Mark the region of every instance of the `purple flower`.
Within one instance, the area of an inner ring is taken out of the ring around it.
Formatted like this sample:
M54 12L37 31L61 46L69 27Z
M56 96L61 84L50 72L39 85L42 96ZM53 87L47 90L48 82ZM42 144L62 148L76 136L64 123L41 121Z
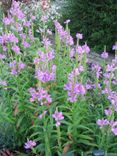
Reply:
M23 70L26 66L23 62L19 62L18 65L18 69L19 71Z
M52 31L48 29L47 28L47 33L50 35L52 35Z
M47 105L51 103L52 101L51 97L47 92L47 91L42 88L36 88L38 89L32 88L31 89L30 87L29 92L31 95L30 102L32 102L36 101L40 102L41 105Z
M12 49L16 54L20 54L20 48L16 45L15 44L12 48Z
M81 47L83 46L78 45L76 48L76 52L79 54L83 54L85 52L83 48Z
M23 70L26 66L23 62L19 61L21 62L16 62L16 60L14 60L14 61L9 64L9 65L11 69L11 73L12 75L16 75L22 71L20 70Z
M77 101L78 94L79 95L85 95L86 94L86 90L84 86L83 85L79 83L69 82L69 83L64 85L64 90L67 90L68 92L68 101L72 102L73 103Z
M7 86L7 82L2 80L0 82L1 87L2 86Z
M20 34L23 30L23 28L21 24L17 22L15 22L14 29L15 31L19 33L20 31Z
M50 50L52 51L49 51L46 55L46 59L49 61L53 60L55 56L54 55L54 51Z
M68 83L64 85L64 90L67 90L68 92L68 101L72 102L73 103L77 101L77 97L80 95L85 95L86 94L86 90L84 86L80 83L76 82L77 78L78 75L84 70L83 66L80 65L79 67L74 69L68 76L68 80L69 82Z
M42 71L39 67L36 71L36 75L35 73L37 79L44 83L51 81L53 81L55 79L56 71L56 66L54 65L52 65L51 69L47 70L49 69L43 70Z
M110 125L113 129L114 128L117 126L117 121L110 121Z
M34 61L35 66L36 65L39 64L40 60L39 58L35 58Z
M44 115L45 116L47 112L48 111L44 111L43 113L39 115L39 119L42 119Z
M33 21L36 19L36 16L31 15L32 22Z
M51 42L48 38L44 37L42 42L47 49L49 46L51 46Z
M112 49L115 50L117 50L117 43L116 41L115 45L113 45Z
M13 43L18 43L18 38L13 34L9 34L8 36L8 40Z
M117 128L112 128L112 131L114 135L117 135Z
M82 48L87 54L91 51L90 50L89 46L85 43L86 44L82 46Z
M3 23L6 25L10 25L12 21L13 20L9 17L4 17L3 19Z
M48 18L47 16L42 16L41 19L42 22L47 22Z
M55 111L55 113L51 116L55 119L56 123L56 127L60 126L60 121L64 119L64 117L62 113L62 112Z
M70 51L70 58L73 58L75 54L75 50L72 48Z
M39 58L35 58L35 59L41 61L39 62L44 62L45 64L45 62L53 60L55 56L54 55L54 51L52 50L50 51L46 53L45 53L41 51L38 52L38 54Z
M12 69L11 70L11 74L13 75L17 75L18 73L16 69L14 68Z
M77 39L83 39L83 35L81 33L77 33L76 35Z
M106 67L106 71L109 72L116 70L115 69L112 64L108 64Z
M29 27L31 26L31 22L29 21L25 21L23 24L24 26Z
M11 69L11 74L13 75L17 75L17 63L14 59L14 61L9 64L9 65Z
M2 36L0 36L0 44L4 45L8 42L8 38L9 39L7 34L2 34Z
M101 55L101 56L103 59L107 59L108 58L108 54L105 50Z
M73 37L69 34L67 32L66 37L66 39L65 40L67 45L73 46L72 45L74 44Z
M93 64L92 67L92 71L93 69L96 73L96 77L99 78L102 72L101 71L101 66L98 64Z
M14 17L16 17L21 20L24 19L25 15L24 14L20 9L20 6L18 2L14 1L13 0L12 6L10 10L10 14Z
M97 121L97 125L100 126L101 129L104 125L105 126L109 125L109 121L106 119L98 119Z
M10 68L12 68L16 67L17 63L15 59L14 61L9 64Z
M85 87L86 87L87 90L89 90L93 88L93 86L92 85L87 83Z
M74 44L74 42L72 36L70 35L71 34L64 30L64 29L58 21L55 21L55 27L59 35L62 42L68 44L66 45L70 45L70 46Z
M5 59L7 57L3 54L0 54L0 60Z
M109 116L110 115L112 114L112 109L110 108L105 110L105 115Z
M29 48L30 46L31 45L27 42L25 41L22 43L25 48Z
M36 146L36 142L31 140L29 140L24 144L24 148L27 149L31 149Z
M69 19L64 22L66 24L70 23L70 19Z

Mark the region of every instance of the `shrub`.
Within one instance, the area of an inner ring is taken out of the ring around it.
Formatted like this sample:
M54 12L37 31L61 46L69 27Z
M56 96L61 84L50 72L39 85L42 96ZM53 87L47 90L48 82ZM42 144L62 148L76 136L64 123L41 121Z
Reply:
M61 7L63 8L63 17L64 19L68 18L71 19L71 24L70 26L72 34L74 35L79 31L83 33L85 37L85 40L90 44L88 45L92 46L94 51L102 51L103 47L103 45L107 45L107 49L110 51L112 51L112 49L111 48L113 43L117 41L117 28L116 30L117 25L116 14L117 10L117 6L115 1L113 0L105 0L101 1L95 0L66 0L61 3Z

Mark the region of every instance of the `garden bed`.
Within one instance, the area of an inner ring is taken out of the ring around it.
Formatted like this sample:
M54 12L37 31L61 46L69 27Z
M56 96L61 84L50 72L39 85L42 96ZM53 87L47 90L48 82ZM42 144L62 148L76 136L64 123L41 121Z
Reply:
M102 154L104 150L105 156L113 156L117 154L117 73L117 44L113 45L112 49L115 53L110 62L109 55L105 47L100 56L97 54L92 53L89 47L86 43L82 43L83 35L79 31L76 35L76 42L74 42L74 38L71 36L69 26L70 20L65 20L65 28L57 21L58 17L55 16L51 18L52 13L51 8L45 7L40 4L40 15L36 17L34 10L27 14L27 6L26 6L14 1L10 10L8 16L2 18L2 22L0 22L0 94L0 149L9 149L3 152L7 155L48 156L73 156L90 156L94 153L95 155L97 149L102 149ZM54 27L54 43L51 40L53 33L50 28Z

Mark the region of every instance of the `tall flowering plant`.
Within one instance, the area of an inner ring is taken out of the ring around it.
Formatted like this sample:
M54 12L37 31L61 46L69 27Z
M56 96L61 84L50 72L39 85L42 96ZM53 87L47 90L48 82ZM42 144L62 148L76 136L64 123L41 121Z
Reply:
M0 123L9 123L12 128L12 131L15 137L12 138L18 147L24 147L25 150L31 152L36 155L52 156L65 154L69 151L74 151L78 155L88 155L92 149L98 148L102 148L106 151L105 154L109 153L111 148L111 153L116 151L117 119L116 113L117 111L117 61L117 55L110 64L106 61L109 55L105 48L101 55L102 61L98 63L93 63L89 61L88 57L90 50L87 43L81 44L80 40L84 39L81 33L76 33L76 40L74 40L70 33L69 24L70 20L65 21L65 28L56 20L54 21L55 29L55 34L47 27L47 24L49 19L44 12L40 18L41 24L39 28L40 36L37 36L35 28L35 22L36 18L32 11L27 17L27 13L22 11L20 4L14 1L8 17L3 17L2 24L2 29L0 29L0 73L1 71L0 80L0 116L1 114ZM42 3L44 11L48 6ZM52 35L56 35L55 36L55 41L51 40ZM116 51L116 44L112 47ZM0 134L4 132L0 129Z

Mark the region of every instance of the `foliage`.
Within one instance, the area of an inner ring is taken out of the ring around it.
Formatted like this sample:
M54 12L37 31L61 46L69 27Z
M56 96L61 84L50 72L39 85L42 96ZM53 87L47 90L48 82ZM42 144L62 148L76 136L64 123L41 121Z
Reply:
M63 11L63 19L69 18L70 20L71 18L71 22L70 26L72 34L74 35L79 31L83 33L85 37L84 38L93 49L95 51L102 51L104 45L108 45L107 46L108 51L112 51L111 46L112 48L113 43L117 41L117 32L116 25L117 27L117 22L116 18L117 18L116 14L117 10L117 5L115 1L113 0L102 0L104 1L92 0L66 0L61 2L59 2Z
M19 3L14 2L9 16L2 19L0 33L0 73L1 71L0 80L0 123L1 127L0 131L2 142L2 146L21 147L36 155L44 156L52 156L56 155L60 156L68 152L77 154L78 155L90 155L93 149L101 148L105 150L106 154L112 153L117 153L116 145L117 123L117 91L117 54L111 64L107 64L106 61L108 54L105 49L101 56L103 58L101 64L91 64L87 59L87 55L89 55L90 49L87 44L82 44L80 43L83 38L83 34L77 33L77 44L75 44L71 35L70 36L69 20L65 21L66 29L63 28L58 21L54 21L55 29L55 39L53 44L50 39L53 33L46 27L48 18L44 13L41 17L46 17L47 20L42 20L42 30L39 34L40 38L35 36L35 18L33 18L32 12L27 16L21 9ZM8 145L4 137L4 133L1 131L8 126L8 130L5 135L11 137L8 141ZM113 45L113 50L117 51L117 45ZM9 141L12 137L12 141L9 146Z

